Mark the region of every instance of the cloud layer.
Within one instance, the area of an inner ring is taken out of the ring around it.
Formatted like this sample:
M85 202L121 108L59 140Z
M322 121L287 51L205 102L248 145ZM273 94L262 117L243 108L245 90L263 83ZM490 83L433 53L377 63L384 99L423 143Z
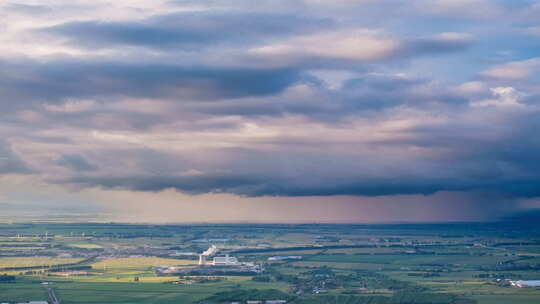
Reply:
M0 5L0 136L0 174L10 178L31 178L47 184L74 189L96 188L151 192L173 189L189 194L221 193L251 197L302 197L432 195L438 193L485 193L509 201L540 197L540 144L535 133L540 129L540 65L536 29L540 27L540 4L536 1L317 1L313 0L261 1L256 5L249 1L117 1L113 2L80 0L63 3L56 1L7 1Z

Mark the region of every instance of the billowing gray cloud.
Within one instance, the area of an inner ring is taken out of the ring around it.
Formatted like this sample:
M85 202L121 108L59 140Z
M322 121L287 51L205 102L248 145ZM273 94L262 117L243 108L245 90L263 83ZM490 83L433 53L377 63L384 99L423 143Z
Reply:
M333 27L334 21L327 19L300 17L293 15L286 15L253 13L249 14L220 12L190 12L156 16L148 19L136 22L101 22L95 21L71 22L38 30L41 32L59 35L67 38L75 45L93 48L106 48L116 45L141 46L161 49L176 48L191 50L214 47L218 44L236 45L241 44L248 44L278 36L288 36Z
M316 82L311 82L303 89L307 90L300 96L293 91L288 94L262 98L252 98L250 103L243 100L227 100L214 104L196 104L188 106L191 110L214 115L273 116L285 116L289 114L306 115L313 119L322 120L336 123L343 118L354 114L359 115L371 115L373 111L381 111L398 107L410 106L414 108L445 107L453 107L467 105L470 100L457 92L444 87L429 87L433 85L430 79L424 78L406 77L402 75L384 75L367 73L344 81L339 90L330 90L324 87L324 83Z
M110 62L83 62L68 60L69 61L33 62L0 62L0 88L3 93L4 100L42 100L50 102L57 102L71 97L75 98L88 97L126 96L156 98L198 99L207 100L231 97L239 97L276 94L292 84L302 79L301 71L286 68L276 69L232 68L208 67L203 66L189 67L161 64L128 63Z
M120 22L98 21L69 22L35 30L39 34L43 34L62 39L72 47L93 50L115 50L122 51L126 47L135 47L172 53L183 51L192 54L196 52L211 52L195 60L203 63L207 60L216 65L215 56L226 57L229 65L294 67L307 68L328 68L345 69L353 67L360 70L367 63L401 60L422 56L428 56L462 51L476 42L471 34L448 32L404 38L395 37L379 29L360 26L349 22L342 24L335 18L312 17L289 14L272 14L260 12L245 12L217 10L205 12L178 13L154 16L136 22L124 21Z
M283 151L270 153L257 150L234 151L218 150L211 154L203 153L207 157L226 157L226 161L215 167L199 163L186 155L179 157L165 156L154 153L138 160L147 167L144 174L108 176L80 175L67 180L57 181L109 188L117 188L144 191L159 191L172 188L190 194L213 193L230 193L249 196L322 196L345 195L375 196L405 194L431 194L442 191L482 191L498 193L510 197L536 197L540 195L539 157L536 153L522 151L539 145L528 139L530 131L506 139L511 149L490 143L473 143L477 138L473 136L470 140L456 139L453 144L447 144L451 126L447 129L419 130L424 133L422 141L399 143L388 143L398 149L440 148L446 144L453 154L433 159L424 159L412 156L408 159L388 159L384 156L377 157L361 152L352 154L335 152L331 155L323 151L324 142L300 143L290 140L272 144L281 146ZM176 174L163 165L156 165L163 157L168 166L189 173ZM388 173L381 174L377 171L388 167ZM299 148L305 153L286 151L287 147L297 152ZM194 167L205 171L186 171ZM333 143L347 147L351 145ZM308 149L311 144L314 150Z
M102 152L111 159L111 164L121 155L131 154L126 163L138 163L129 174L121 174L122 170L111 169L110 173L80 174L53 182L72 183L92 187L116 188L143 191L157 191L173 189L192 194L211 193L229 193L248 196L325 196L344 195L377 196L405 194L418 194L427 195L443 191L480 191L499 194L508 197L540 197L539 155L535 152L540 146L533 135L538 126L540 112L536 109L531 113L520 113L514 118L522 121L515 126L504 125L498 128L498 133L492 133L490 126L469 120L471 114L463 112L467 106L458 106L453 110L457 116L467 116L463 119L430 125L414 126L398 131L389 130L371 139L362 139L373 135L359 130L345 130L353 126L342 121L343 130L325 134L310 134L308 129L299 137L294 130L276 137L241 143L252 148L234 149L220 147L221 143L210 143L195 156L190 153L165 153L158 151L119 151L109 150ZM491 114L496 116L500 114L495 108ZM191 144L201 145L197 140ZM323 124L334 124L328 120ZM354 132L362 132L356 137ZM230 145L235 144L225 139Z

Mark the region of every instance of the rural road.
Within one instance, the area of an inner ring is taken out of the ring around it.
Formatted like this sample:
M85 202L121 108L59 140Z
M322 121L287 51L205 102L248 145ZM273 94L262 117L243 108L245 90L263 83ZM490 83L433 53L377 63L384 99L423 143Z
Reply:
M50 300L51 304L60 304L60 302L57 297L55 293L53 288L48 288L48 293Z

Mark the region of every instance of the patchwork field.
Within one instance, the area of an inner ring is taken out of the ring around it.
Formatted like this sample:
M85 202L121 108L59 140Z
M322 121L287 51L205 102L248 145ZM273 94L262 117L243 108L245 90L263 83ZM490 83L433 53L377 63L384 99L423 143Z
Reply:
M47 289L52 288L63 304L88 303L221 303L241 299L260 299L285 298L289 303L453 304L490 304L494 303L531 304L540 302L540 288L512 288L506 280L540 280L540 243L536 235L508 229L495 234L492 225L476 231L475 236L460 226L386 226L316 225L282 226L278 225L152 226L101 224L61 224L0 225L0 249L0 267L7 276L0 276L0 302L10 302L48 299ZM261 274L211 275L158 275L155 267L198 265L198 255L214 243L218 248L218 256L229 254L240 261L260 265L264 270ZM301 256L300 260L267 261L269 256Z

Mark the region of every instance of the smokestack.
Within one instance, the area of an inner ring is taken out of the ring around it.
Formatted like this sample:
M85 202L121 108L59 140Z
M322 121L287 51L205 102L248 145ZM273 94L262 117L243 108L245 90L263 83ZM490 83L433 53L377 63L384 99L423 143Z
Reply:
M200 254L199 257L199 265L205 265L206 263L206 258L204 254Z

